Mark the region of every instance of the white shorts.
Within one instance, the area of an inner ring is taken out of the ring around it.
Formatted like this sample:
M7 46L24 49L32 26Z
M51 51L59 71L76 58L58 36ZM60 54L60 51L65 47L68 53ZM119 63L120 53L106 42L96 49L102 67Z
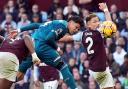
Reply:
M0 78L4 78L10 81L14 82L16 80L16 76L19 66L19 61L17 57L15 57L17 56L12 53L6 52L0 52Z
M104 72L95 72L91 70L89 70L90 77L91 75L96 81L99 85L101 89L110 87L114 87L114 81L110 72L109 68L108 66Z
M58 84L59 84L58 80L56 80L52 81L44 82L43 85L44 89L57 89L58 88Z

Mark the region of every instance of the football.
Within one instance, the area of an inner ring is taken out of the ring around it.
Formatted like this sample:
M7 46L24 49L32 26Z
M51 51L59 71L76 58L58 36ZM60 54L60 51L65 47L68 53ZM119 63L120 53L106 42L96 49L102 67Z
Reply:
M107 38L111 37L116 33L117 29L117 27L115 23L111 21L104 21L101 25L99 31L100 29L100 31L103 35L103 36Z

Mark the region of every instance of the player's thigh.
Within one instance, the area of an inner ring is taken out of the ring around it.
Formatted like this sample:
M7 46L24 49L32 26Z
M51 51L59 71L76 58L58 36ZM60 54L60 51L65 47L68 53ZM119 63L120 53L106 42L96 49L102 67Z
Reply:
M12 87L13 82L5 79L1 79L0 77L0 89L10 89L11 85Z
M3 78L11 81L15 81L16 78L16 74L18 70L19 64L17 57L13 54L12 53L4 52L0 52L0 78Z
M101 89L108 88L112 89L110 88L113 87L114 87L114 82L111 74L108 68L103 72L94 72L90 70L89 69L90 76L91 74L100 86Z
M47 64L52 66L55 67L59 66L59 68L61 64L62 66L64 63L61 57L56 50L48 46L46 47L45 45L45 49L40 50L39 49L37 53L39 58L44 62Z

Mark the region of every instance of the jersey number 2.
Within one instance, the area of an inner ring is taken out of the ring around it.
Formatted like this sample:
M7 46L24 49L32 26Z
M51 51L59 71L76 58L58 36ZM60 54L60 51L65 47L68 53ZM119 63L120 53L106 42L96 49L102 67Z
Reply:
M90 43L89 44L87 48L88 55L89 54L93 54L94 52L94 50L91 50L91 49L93 45L93 39L91 37L87 37L86 39L86 43Z

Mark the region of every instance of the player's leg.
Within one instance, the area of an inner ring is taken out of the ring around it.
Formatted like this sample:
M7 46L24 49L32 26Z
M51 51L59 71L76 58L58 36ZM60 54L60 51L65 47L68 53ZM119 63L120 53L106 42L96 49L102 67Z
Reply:
M109 67L107 67L105 73L106 71L106 76L105 80L104 80L106 85L103 86L107 86L102 88L103 89L114 89L114 85L115 87L114 82L114 81L109 69Z
M45 63L54 67L58 69L58 71L59 69L62 74L64 80L68 86L72 89L76 89L75 81L72 75L69 70L68 66L64 63L62 59L56 51L57 50L52 49L52 48L47 46L47 48L45 45L45 52L40 50L41 51L37 51L37 54L39 58L43 60L44 63L45 61Z
M3 78L4 79L0 79L0 89L10 89L11 85L12 87L13 82Z
M96 72L89 70L90 75L94 77L95 81L96 80L100 87L100 89L114 89L114 82L111 74L109 70L109 68L105 68L107 69L103 72Z
M10 88L12 84L15 80L16 78L16 74L18 70L19 65L17 57L13 54L6 52L0 52L0 89L10 89Z

